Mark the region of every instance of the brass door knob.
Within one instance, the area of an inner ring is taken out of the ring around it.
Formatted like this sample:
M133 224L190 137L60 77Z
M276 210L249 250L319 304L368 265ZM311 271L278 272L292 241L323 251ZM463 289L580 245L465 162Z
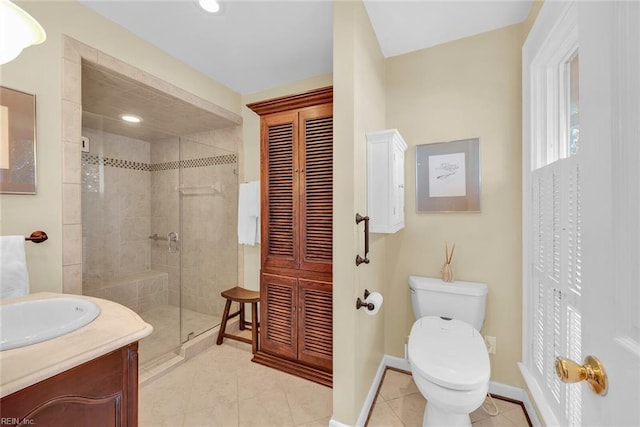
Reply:
M585 380L589 383L591 390L600 395L606 394L608 389L608 382L606 372L601 362L596 358L592 356L586 356L583 366L569 359L557 357L555 364L556 373L560 380L566 383L573 383Z

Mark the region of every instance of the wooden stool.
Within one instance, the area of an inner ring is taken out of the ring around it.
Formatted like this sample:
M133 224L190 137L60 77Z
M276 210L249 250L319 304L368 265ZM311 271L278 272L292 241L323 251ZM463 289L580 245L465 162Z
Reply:
M226 298L226 302L221 324L217 339L217 345L221 345L224 337L252 344L252 353L256 354L258 347L258 313L257 304L260 299L260 293L236 286L236 287L226 290L221 293L222 297ZM245 338L240 336L225 333L228 319L240 315L239 330L245 330L246 326L251 325L252 339ZM244 303L251 303L252 307L252 323L245 322ZM229 314L232 300L239 303L239 311Z

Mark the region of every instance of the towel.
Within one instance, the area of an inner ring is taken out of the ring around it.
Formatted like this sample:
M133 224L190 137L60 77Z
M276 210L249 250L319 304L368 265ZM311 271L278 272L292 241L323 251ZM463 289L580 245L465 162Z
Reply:
M246 183L241 183L239 188L238 207L238 243L252 246L260 242L260 228L259 224L260 210L260 185L258 180Z
M29 294L29 283L26 260L25 249L25 240L24 236L0 236L0 298L17 297Z

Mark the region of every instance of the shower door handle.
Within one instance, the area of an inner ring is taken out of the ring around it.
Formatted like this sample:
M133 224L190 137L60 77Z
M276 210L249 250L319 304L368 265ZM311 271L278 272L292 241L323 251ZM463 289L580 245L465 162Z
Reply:
M179 236L177 232L172 232L167 233L168 251L170 253L177 253L179 249Z

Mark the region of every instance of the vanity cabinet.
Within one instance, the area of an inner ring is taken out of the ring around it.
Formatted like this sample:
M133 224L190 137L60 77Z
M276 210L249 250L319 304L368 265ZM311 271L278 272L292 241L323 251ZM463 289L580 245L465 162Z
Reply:
M6 396L0 400L0 415L3 425L71 426L111 427L115 426L132 427L137 426L138 408L138 342L126 346ZM42 358L48 357L43 353Z
M332 385L332 279L333 127L332 86L303 93L250 104L247 106L261 116L261 253L260 348L252 360L326 385Z
M392 129L366 133L367 147L367 214L370 218L369 227L370 232L377 233L394 233L404 227L404 154L408 146L397 129Z

